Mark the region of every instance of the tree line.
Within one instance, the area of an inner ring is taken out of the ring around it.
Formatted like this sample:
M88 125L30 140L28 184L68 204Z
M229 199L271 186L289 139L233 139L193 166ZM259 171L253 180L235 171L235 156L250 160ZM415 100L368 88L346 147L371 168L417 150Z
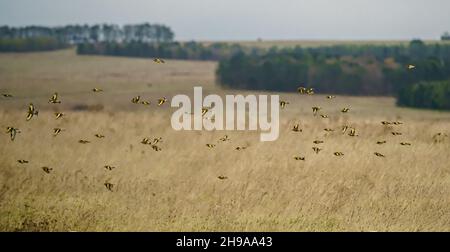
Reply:
M34 26L18 27L0 26L0 44L5 46L0 47L0 51L20 51L47 50L50 48L57 49L80 44L88 43L92 44L105 42L106 43L130 43L134 42L149 43L164 43L173 41L174 35L173 31L168 27L164 25L144 23L142 24L131 24L122 26L111 24L79 25L71 25L56 27ZM46 40L50 45L45 44Z
M186 42L149 43L137 41L126 43L111 42L91 43L82 43L77 46L77 53L83 55L95 55L124 56L131 57L154 58L176 59L203 60L212 60L216 61L230 57L236 53L245 51L246 49L237 44L216 43L206 46L200 43L194 41Z
M271 48L268 52L261 54L252 54L240 52L229 58L220 60L216 74L221 85L232 88L278 91L295 91L298 86L313 87L317 92L326 93L357 95L385 95L401 97L401 95L412 91L411 87L420 81L441 81L450 79L450 45L444 44L432 44L428 45L419 40L413 40L408 45L380 46L369 45L363 46L346 45L312 48L303 48L299 47L283 49ZM411 103L399 99L399 105L410 105ZM443 94L446 99L450 99L449 93ZM407 67L410 65L416 68Z

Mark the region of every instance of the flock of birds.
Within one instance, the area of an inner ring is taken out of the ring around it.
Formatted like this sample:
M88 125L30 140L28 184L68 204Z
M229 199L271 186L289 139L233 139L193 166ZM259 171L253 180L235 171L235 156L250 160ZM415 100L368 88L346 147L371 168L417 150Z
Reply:
M145 138L142 139L141 144L150 145L154 151L161 151L162 149L159 145L162 141L162 137L158 137L153 139ZM29 121L33 118L38 116L39 112L34 105L30 102L26 115L26 121ZM353 137L357 137L358 136L356 128L345 125L341 129L341 133ZM6 133L10 135L11 142L15 140L17 134L21 133L20 129L9 125L6 129ZM314 95L315 93L314 88L298 87L297 92L301 95ZM325 141L320 140L314 140L312 150L317 154L324 149L320 147ZM149 105L152 103L147 100L141 100L141 96L136 96L131 99L131 103L138 104ZM313 116L319 115L323 118L328 118L328 115L321 113L322 108L315 105L312 109ZM48 103L55 104L61 104L57 91L49 98ZM444 133L439 132L432 138L438 143L448 136ZM399 121L388 122L390 121L382 121L381 124L387 126L404 124ZM103 183L107 190L113 191L114 185L107 180ZM162 97L157 100L157 106L161 106L168 101L166 97ZM292 127L291 131L296 132L302 132L299 122ZM53 137L58 135L65 129L59 128L53 128ZM53 168L45 166L41 167L41 169L48 174L52 172ZM65 114L61 112L55 112L54 115L56 120L62 118ZM289 102L282 100L278 103L283 110L289 103ZM218 142L222 142L231 141L227 134L218 140ZM299 161L305 161L307 157L297 155L292 158ZM334 156L341 157L345 155L342 151L333 152ZM205 147L212 149L216 147L216 144L211 143L207 143ZM165 64L164 60L156 58L153 61L158 64ZM381 158L386 158L384 154L378 152L374 152L374 155ZM21 164L29 164L28 160L20 159L16 161ZM210 108L204 107L202 110L202 116L206 115ZM90 90L95 93L102 92L102 88L94 88ZM341 113L348 113L351 109L346 107L340 110ZM81 144L87 144L91 141L81 139L77 142ZM110 171L116 168L110 165L105 165L104 168ZM2 96L6 98L13 98L12 94L3 93ZM375 143L379 145L386 144L387 140L380 140ZM401 132L393 131L390 133L394 136L402 135ZM245 146L239 146L234 149L238 151L248 148ZM407 142L401 142L401 146L411 146L411 143ZM328 133L335 131L334 129L326 128L323 130ZM337 97L333 95L329 95L325 97L330 100ZM101 134L95 134L95 137L100 138L104 138L105 136ZM229 178L222 175L217 178L223 180ZM408 69L415 69L414 65L408 65ZM209 118L205 117L205 119L213 120L215 118Z

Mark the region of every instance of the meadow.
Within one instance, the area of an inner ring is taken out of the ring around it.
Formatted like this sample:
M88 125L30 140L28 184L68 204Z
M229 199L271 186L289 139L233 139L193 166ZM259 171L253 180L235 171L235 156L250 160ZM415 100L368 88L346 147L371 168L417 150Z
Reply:
M361 97L339 96L333 99L325 99L326 94L304 96L294 93L279 93L281 99L290 102L280 113L280 138L272 142L259 142L259 131L176 131L171 128L170 117L174 109L170 107L170 98L177 94L193 95L193 86L202 86L205 94L273 94L268 92L241 91L219 88L215 79L216 62L167 60L165 64L156 64L149 59L90 56L78 56L73 49L42 53L0 54L0 93L11 93L13 98L0 97L0 122L3 132L0 137L0 231L450 231L450 139L442 135L439 139L433 137L438 133L450 134L450 112L397 108L393 97ZM141 143L144 137L152 138L162 137L161 152ZM27 106L31 101L39 110L39 116L25 121ZM343 125L354 127L359 135L354 137L340 133ZM21 130L13 142L5 131L9 125ZM311 106L320 106L328 118L313 116ZM61 104L49 104L48 99L55 91L60 94ZM139 95L151 105L132 104L131 99ZM398 121L404 124L383 126L380 121ZM161 106L155 105L157 99L164 96L169 101ZM55 126L64 129L58 136L52 136ZM298 122L303 132L292 132L292 128ZM53 112L64 112L65 116L56 120ZM42 166L54 168L50 173L44 173ZM112 192L105 187L105 181L113 184ZM227 134L231 140L223 142L218 139ZM323 149L317 154L311 149L315 145ZM105 90L96 94L90 90L96 87ZM293 156L305 156L305 161L295 160ZM344 107L351 108L347 114L339 112ZM17 163L19 159L29 160L28 164ZM400 142L409 142L412 146L401 146ZM342 152L344 156L334 156L333 152ZM115 166L112 170L104 169L105 165ZM78 143L81 139L91 141L86 144ZM94 134L103 134L105 138L96 138ZM205 144L215 144L215 148L207 148ZM382 153L385 157L377 157L374 152ZM312 144L316 140L323 140L322 144ZM394 137L391 132L402 132ZM334 132L324 132L328 127Z

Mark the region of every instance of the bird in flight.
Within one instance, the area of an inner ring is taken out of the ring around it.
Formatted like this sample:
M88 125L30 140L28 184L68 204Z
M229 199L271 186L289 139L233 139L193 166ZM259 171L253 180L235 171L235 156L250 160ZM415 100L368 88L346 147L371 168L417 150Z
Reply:
M161 97L163 98L159 98L158 101L158 106L160 106L164 104L167 100L167 98L165 97Z
M341 152L334 152L334 155L337 156L343 156L345 155Z
M55 112L54 114L56 119L58 119L64 116L66 114L59 112Z
M307 90L305 87L299 87L298 89L297 87L297 92L301 94L306 94Z
M105 164L104 168L111 171L112 170L115 168L114 166L106 165Z
M10 98L14 96L10 95L12 94L2 93L2 96L6 98Z
M296 161L297 160L305 161L305 157L301 156L295 156L293 157Z
M302 132L302 129L299 128L299 124L298 123L294 125L292 129L292 131L297 132Z
M48 174L54 169L49 167L43 166L45 167L41 167L44 172Z
M346 132L349 128L349 126L345 125L342 127L342 134L345 134Z
M379 157L386 157L384 155L378 152L374 152L375 155Z
M142 144L150 144L150 139L148 138L143 138L141 141Z
M337 97L333 95L329 95L325 97L328 99L333 99Z
M103 138L106 136L99 134L95 134L94 136L98 138Z
M27 117L26 119L27 121L31 120L32 117L36 115L37 116L39 112L31 102L28 107Z
M392 135L396 136L401 135L403 134L399 132L392 132Z
M154 138L152 142L153 145L158 144L156 143L162 142L162 137L158 137L160 138Z
M63 129L59 128L54 128L53 131L53 136L56 137L57 135L63 131Z
M141 101L141 104L144 105L150 105L150 101Z
M312 108L314 116L316 115L319 110L321 110L321 107L315 107L317 106L313 107Z
M223 142L228 141L231 139L227 136L229 135L225 135L225 136L219 139L219 140Z
M132 103L137 104L139 101L140 100L140 96L135 96L137 97L133 97L131 101Z
M313 88L309 88L306 90L306 94L311 95L313 95L315 93Z
M316 147L312 147L313 151L317 154L323 149Z
M347 135L354 137L354 136L358 136L357 132L356 134L356 129L355 128L351 128L349 134Z
M22 160L17 160L17 162L21 164L25 164L29 163L29 161L21 159Z
M95 92L102 92L103 90L104 89L97 88L93 88L92 91Z
M399 143L403 146L411 146L411 143L405 142L404 142Z
M151 145L152 149L155 151L161 151L162 149L156 145Z
M228 179L228 177L221 175L217 177L219 178L217 179L223 180Z
M410 64L406 67L410 70L411 70L417 67L411 64Z
M11 127L7 127L6 129L7 131L6 130L7 135L9 132L11 140L12 141L14 141L15 137L16 137L17 133L21 133L21 131L17 128Z
M283 110L285 108L288 103L289 105L289 102L281 100L279 103L280 103L280 106Z
M348 108L344 108L340 111L343 113L347 113L350 109Z
M388 141L382 140L384 141L377 141L378 146L379 145L384 144Z
M211 148L213 148L217 145L213 144L206 144L206 147Z
M87 140L86 140L79 140L78 142L82 144L86 144L91 142Z
M312 142L315 144L321 144L325 142L320 140L316 140Z
M50 97L48 102L51 103L55 104L57 103L61 103L60 99L59 101L58 98L58 93L56 92Z
M114 184L111 183L107 181L104 183L104 185L109 191L113 191Z
M166 62L162 59L158 58L154 58L153 61L158 64L162 64Z
M238 150L243 150L247 148L243 146L239 146L234 149L237 150L240 151Z

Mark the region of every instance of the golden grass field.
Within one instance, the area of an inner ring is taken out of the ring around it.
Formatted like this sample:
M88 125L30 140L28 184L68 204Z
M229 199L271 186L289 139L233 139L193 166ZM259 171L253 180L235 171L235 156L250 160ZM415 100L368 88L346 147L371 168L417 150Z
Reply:
M281 93L280 98L291 102L280 114L280 138L273 142L259 142L259 131L174 131L169 124L173 109L167 103L160 107L155 106L156 99L164 95L169 99L176 94L192 95L194 86L202 86L205 93L230 94L262 93L225 90L215 84L214 71L217 63L167 60L165 64L155 64L149 59L79 56L72 50L22 54L0 54L0 92L14 94L13 98L0 97L0 122L3 132L0 137L0 231L450 231L450 139L443 137L438 144L432 138L438 131L450 135L450 113L396 107L394 99L387 97L338 97L332 100L325 99L325 95L303 96L293 93ZM157 152L140 142L145 137L162 137L161 151ZM27 107L32 101L40 111L38 117L25 122ZM355 137L341 134L339 129L346 124L356 128L359 136ZM13 142L5 131L6 126L14 126L22 131ZM131 104L130 99L137 95L152 102L150 106ZM311 106L321 106L329 118L313 117ZM55 91L60 93L62 104L48 104L48 99ZM315 139L325 141L318 155L311 150ZM405 124L394 126L382 126L381 120L400 121ZM65 129L58 137L51 136L54 127ZM291 128L297 121L304 132L292 132ZM56 121L54 111L62 111L67 115ZM105 180L115 185L112 192L104 187ZM306 161L294 161L293 155L305 155ZM227 142L217 142L225 133L232 139ZM43 172L42 165L54 168L50 174ZM349 114L339 113L342 107L351 107ZM95 93L90 91L94 87L103 88L105 92ZM29 160L29 164L18 164L17 159ZM325 134L324 128L334 128L335 132ZM213 150L206 147L207 143L218 144ZM89 144L78 144L79 139L90 140ZM104 169L104 165L116 166L112 171ZM403 132L401 136L390 135L392 131ZM413 146L401 146L399 142L410 142ZM96 132L105 135L103 139L95 138ZM236 151L236 146L246 146L246 150ZM336 151L345 153L342 157L333 156ZM387 140L385 145L376 145L379 140ZM383 153L385 158L375 156L374 152ZM227 176L221 181L217 176Z

